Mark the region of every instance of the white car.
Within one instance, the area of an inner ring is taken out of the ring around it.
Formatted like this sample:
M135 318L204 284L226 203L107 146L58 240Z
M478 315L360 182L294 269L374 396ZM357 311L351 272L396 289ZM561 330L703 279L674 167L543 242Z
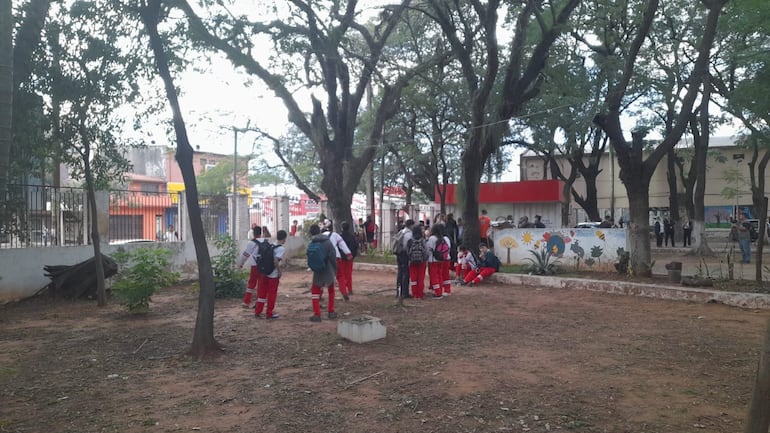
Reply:
M577 228L597 228L600 226L601 222L581 222L583 223L579 223L574 227Z

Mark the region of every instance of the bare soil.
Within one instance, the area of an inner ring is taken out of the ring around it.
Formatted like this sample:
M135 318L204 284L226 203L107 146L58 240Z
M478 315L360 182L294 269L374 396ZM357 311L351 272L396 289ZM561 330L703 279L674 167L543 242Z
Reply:
M354 272L355 292L350 302L336 301L340 319L366 313L382 318L389 329L387 338L366 344L351 343L336 336L336 320L310 323L309 273L293 268L282 277L277 310L283 317L274 321L258 320L235 299L217 301L214 335L226 349L219 358L201 363L184 356L192 339L198 298L187 285L164 290L154 297L150 313L133 317L115 303L101 309L91 302L39 298L0 307L0 432L460 432L741 432L753 383L762 337L770 312L739 309L716 304L696 304L552 289L486 284L473 288L455 287L451 296L442 300L407 301L402 308L395 304L392 272Z

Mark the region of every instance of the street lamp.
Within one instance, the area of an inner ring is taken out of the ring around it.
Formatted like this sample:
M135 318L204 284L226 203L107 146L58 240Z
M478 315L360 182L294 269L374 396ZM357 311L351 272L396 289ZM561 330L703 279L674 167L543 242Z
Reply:
M249 131L250 119L245 128L240 128L232 127L234 135L233 174L233 186L232 205L233 207L231 221L231 236L233 240L237 240L236 226L238 210L237 201L236 201L238 193L237 170L237 163L238 161L237 152L238 132L245 132Z

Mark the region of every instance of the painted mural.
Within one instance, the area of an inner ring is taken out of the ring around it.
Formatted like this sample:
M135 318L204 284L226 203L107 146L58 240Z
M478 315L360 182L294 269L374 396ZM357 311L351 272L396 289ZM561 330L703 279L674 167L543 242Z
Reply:
M505 229L494 229L492 235L495 253L503 264L529 264L528 258L532 258L532 250L536 251L547 250L557 259L561 268L574 269L587 269L603 271L615 271L614 266L620 254L626 251L626 229L609 229L597 228L575 229L568 228L560 229L525 229L507 228Z

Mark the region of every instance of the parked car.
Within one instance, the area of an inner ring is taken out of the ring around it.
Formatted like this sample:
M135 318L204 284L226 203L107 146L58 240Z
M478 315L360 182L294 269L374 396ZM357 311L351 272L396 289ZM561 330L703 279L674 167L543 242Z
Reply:
M600 226L601 222L581 222L583 223L579 223L574 227L577 228L597 228Z

